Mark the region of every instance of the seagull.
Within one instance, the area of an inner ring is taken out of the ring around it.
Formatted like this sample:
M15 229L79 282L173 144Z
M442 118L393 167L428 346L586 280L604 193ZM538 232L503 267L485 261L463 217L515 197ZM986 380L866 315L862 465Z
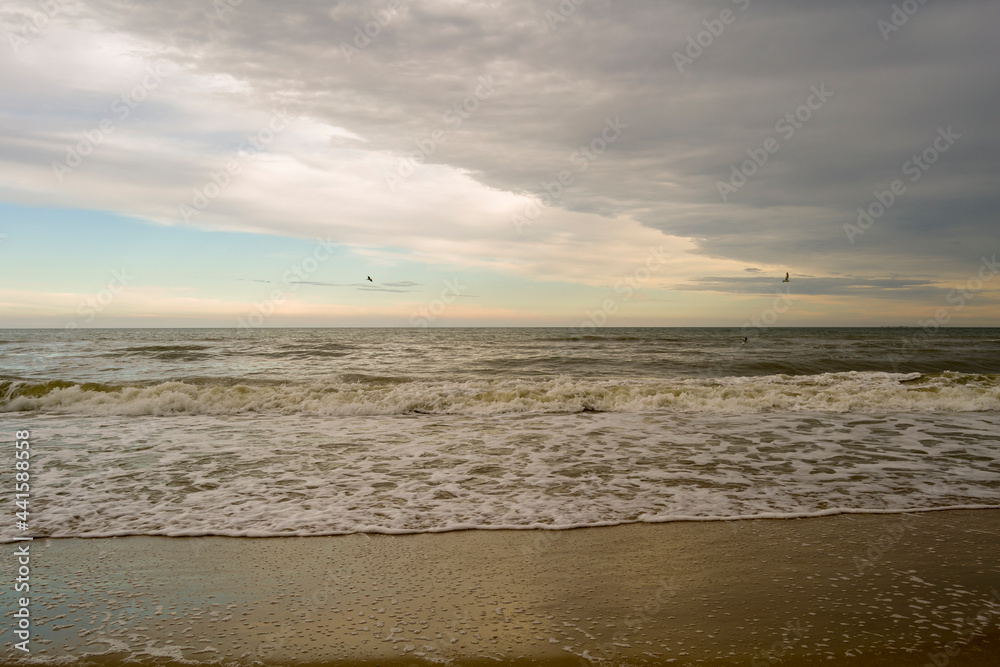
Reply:
M367 280L370 282L374 282L373 281L370 276L367 276Z
M745 344L748 342L748 338L744 336L743 338L742 336L742 343L740 344Z
M789 273L786 272L786 275L782 282L786 283L790 281L789 278Z

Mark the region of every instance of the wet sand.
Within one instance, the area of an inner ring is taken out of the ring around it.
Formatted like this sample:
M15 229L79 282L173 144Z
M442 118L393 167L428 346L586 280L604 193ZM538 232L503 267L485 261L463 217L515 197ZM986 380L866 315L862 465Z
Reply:
M361 535L302 538L152 538L37 540L31 543L32 661L75 658L75 664L173 663L274 664L496 664L923 665L1000 665L1000 511L986 510L723 522L643 524L562 531L474 531L404 536ZM24 664L23 654L12 647L14 593L4 584L4 664ZM5 562L12 563L15 545L1 545Z

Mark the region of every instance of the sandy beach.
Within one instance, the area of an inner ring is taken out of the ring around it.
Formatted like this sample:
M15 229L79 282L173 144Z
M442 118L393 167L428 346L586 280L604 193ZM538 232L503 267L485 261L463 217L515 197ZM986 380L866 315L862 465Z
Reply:
M77 664L121 664L125 662L264 664L796 664L988 665L1000 660L1000 511L946 511L904 515L843 515L811 519L640 524L561 531L471 531L403 536L365 535L305 538L154 538L36 540L32 545L32 661L74 658ZM7 634L4 655L7 664L24 662ZM15 545L2 545L8 561Z

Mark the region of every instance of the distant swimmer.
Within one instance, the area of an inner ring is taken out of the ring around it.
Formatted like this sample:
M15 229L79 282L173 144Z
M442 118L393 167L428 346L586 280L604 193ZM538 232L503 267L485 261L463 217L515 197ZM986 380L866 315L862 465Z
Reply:
M746 336L742 337L742 343L740 344L746 344L748 341L748 337L744 337Z
M367 280L370 282L374 282L373 281L370 276L367 276Z
M786 272L786 275L783 281L782 282L786 283L790 281L789 278L789 273Z

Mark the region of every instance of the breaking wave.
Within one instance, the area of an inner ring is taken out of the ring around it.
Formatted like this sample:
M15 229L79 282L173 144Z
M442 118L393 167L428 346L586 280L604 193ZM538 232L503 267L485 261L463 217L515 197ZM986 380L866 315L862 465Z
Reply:
M42 413L90 415L235 415L249 413L283 415L388 415L417 413L482 415L596 412L627 413L667 412L744 414L781 411L849 413L922 412L968 412L1000 410L1000 375L945 373L927 375L872 372L845 372L802 376L772 375L759 377L683 378L664 380L598 380L577 378L440 380L436 381L352 375L321 382L282 382L226 378L193 378L133 384L79 383L67 380L34 381L11 378L0 379L0 412L32 411Z

